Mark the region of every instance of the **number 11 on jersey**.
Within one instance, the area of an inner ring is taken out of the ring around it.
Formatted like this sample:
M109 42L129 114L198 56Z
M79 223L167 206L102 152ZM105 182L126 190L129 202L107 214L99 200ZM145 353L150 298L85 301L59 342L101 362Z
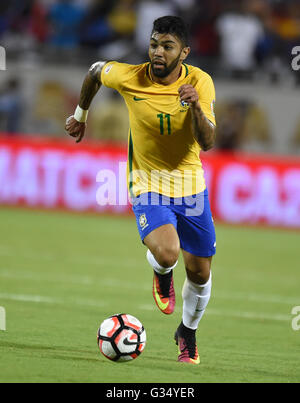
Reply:
M170 114L164 114L162 113L157 115L157 116L160 120L160 134L163 135L165 134L165 119L167 123L167 134L170 135L171 135L171 118Z

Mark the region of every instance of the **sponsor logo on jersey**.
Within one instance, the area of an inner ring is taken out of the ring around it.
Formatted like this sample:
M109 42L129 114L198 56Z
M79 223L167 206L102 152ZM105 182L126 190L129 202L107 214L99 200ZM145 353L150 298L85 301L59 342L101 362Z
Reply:
M134 101L138 102L139 101L143 101L148 99L146 98L140 98L136 96L134 96L133 100L134 98Z

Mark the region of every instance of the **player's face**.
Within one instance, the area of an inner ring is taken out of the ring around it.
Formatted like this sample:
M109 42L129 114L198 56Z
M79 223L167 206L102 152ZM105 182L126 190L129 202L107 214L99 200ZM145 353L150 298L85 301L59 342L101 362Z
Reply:
M189 48L183 46L180 40L174 36L170 34L161 34L154 32L151 37L149 51L149 55L151 64L152 72L155 76L160 78L164 78L171 74L185 59L189 52Z

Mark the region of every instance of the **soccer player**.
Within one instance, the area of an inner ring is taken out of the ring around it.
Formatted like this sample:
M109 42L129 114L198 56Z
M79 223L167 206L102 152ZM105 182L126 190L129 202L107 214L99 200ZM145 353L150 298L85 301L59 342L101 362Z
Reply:
M200 150L207 151L213 147L216 135L216 125L214 112L215 94L213 82L210 76L199 68L184 63L190 52L186 25L179 17L167 16L155 20L150 40L149 55L150 61L140 65L131 65L112 61L95 63L90 69L83 83L79 104L74 115L68 118L66 124L66 131L79 142L84 137L88 112L92 101L102 84L118 91L124 98L129 112L130 124L128 151L128 185L141 239L148 249L147 258L154 271L153 286L153 296L158 307L164 314L172 314L175 307L175 295L173 279L173 270L177 264L181 249L186 269L186 279L182 290L183 304L182 320L175 334L175 340L179 348L178 361L196 364L200 363L196 340L196 331L209 301L211 293L211 268L212 258L216 251L216 238L200 156Z

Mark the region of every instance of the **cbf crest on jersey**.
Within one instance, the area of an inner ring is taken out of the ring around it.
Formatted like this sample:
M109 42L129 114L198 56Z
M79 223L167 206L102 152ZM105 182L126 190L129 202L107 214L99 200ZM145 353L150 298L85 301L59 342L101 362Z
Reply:
M180 103L181 107L185 109L186 110L188 110L190 108L190 104L189 103L184 101L180 101Z

